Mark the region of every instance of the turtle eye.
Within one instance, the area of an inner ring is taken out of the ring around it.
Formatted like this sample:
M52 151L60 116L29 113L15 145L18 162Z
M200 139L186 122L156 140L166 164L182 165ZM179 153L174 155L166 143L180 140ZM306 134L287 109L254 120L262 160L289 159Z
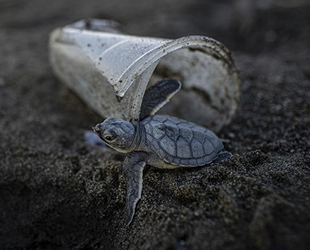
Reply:
M112 135L106 135L104 138L105 140L111 142L111 141L115 140L116 136Z

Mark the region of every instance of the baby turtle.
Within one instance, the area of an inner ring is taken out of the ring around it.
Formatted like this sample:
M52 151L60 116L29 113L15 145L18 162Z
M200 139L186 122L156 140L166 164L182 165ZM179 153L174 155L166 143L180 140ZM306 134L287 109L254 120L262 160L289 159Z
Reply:
M165 168L192 167L203 166L212 162L218 162L231 156L231 152L223 151L223 145L221 141L213 132L193 123L174 117L166 115L154 115L154 113L168 101L181 87L181 83L173 79L165 79L158 82L146 90L143 100L140 116L140 121L129 122L120 119L110 118L101 123L96 125L93 129L103 141L112 148L123 153L129 153L125 159L123 165L123 169L127 184L126 209L126 224L130 224L134 216L136 204L141 197L142 187L142 180L143 170L146 164L159 168Z

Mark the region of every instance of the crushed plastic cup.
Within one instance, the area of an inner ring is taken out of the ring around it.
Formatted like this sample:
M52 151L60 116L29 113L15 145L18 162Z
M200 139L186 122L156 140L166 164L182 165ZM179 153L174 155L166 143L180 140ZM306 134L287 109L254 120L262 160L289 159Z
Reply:
M113 21L91 19L80 21L51 31L49 42L50 60L52 68L57 77L71 88L78 96L103 117L113 117L128 120L138 120L141 104L146 88L158 80L165 78L172 78L180 80L182 84L182 88L160 112L191 121L209 128L217 132L225 125L229 123L237 108L240 91L240 83L238 71L235 67L230 51L221 43L213 39L203 36L189 36L173 40L168 39L134 36L121 33L118 28L118 24Z

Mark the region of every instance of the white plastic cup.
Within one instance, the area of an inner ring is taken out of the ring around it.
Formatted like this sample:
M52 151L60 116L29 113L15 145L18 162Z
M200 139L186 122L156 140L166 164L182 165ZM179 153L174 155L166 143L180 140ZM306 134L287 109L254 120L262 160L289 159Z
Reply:
M224 125L228 124L236 111L240 92L239 74L235 67L229 51L225 46L213 39L202 36L195 36L183 37L175 40L133 36L120 33L116 22L103 20L90 19L80 21L64 27L55 29L50 35L49 45L50 51L50 61L55 74L81 97L87 104L104 117L114 117L129 120L138 120L142 99L147 86L156 80L163 78L174 78L182 81L182 90L173 97L162 112L195 122L216 131L220 130Z

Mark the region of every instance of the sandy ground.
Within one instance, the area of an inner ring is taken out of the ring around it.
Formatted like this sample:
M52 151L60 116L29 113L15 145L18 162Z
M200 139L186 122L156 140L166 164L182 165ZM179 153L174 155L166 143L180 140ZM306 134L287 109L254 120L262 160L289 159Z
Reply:
M0 248L51 249L185 249L308 249L310 242L310 153L310 25L309 6L290 8L244 4L245 1L194 1L160 0L152 2L135 0L129 1L88 1L76 0L52 1L42 0L20 1L15 0L5 1L0 0L0 220ZM131 34L174 38L192 34L206 35L218 39L231 49L242 78L242 95L238 111L231 124L220 132L219 137L227 139L226 148L234 154L232 158L221 163L195 169L163 170L148 168L145 172L142 198L138 205L134 222L128 227L123 225L124 198L126 190L121 168L124 156L110 149L94 147L84 144L83 133L102 120L53 75L48 60L47 45L49 32L55 28L88 17L115 19L122 23L124 31Z

